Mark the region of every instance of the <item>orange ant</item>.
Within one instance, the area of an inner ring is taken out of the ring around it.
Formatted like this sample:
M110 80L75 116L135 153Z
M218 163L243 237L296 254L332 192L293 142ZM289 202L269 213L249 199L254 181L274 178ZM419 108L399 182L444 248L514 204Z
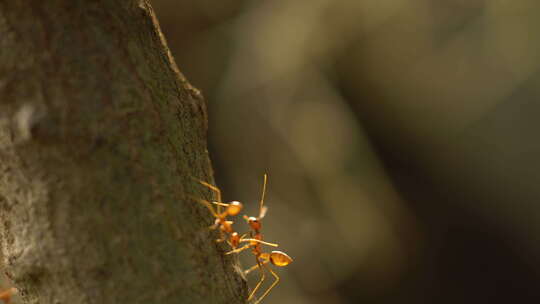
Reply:
M244 271L246 275L257 268L261 273L261 277L259 281L248 297L248 301L252 299L256 292L260 287L265 279L265 268L274 276L275 280L272 284L255 303L256 304L260 302L280 280L279 276L270 268L266 264L271 263L276 266L283 267L288 265L293 261L292 258L285 253L280 251L263 252L261 248L261 244L270 245L276 247L279 245L263 242L262 239L262 235L260 231L262 227L261 219L267 214L267 207L263 205L265 195L267 179L267 175L264 173L264 179L262 195L260 203L259 217L248 217L244 215L244 219L246 220L252 231L250 232L251 238L248 239L240 238L239 242L249 242L249 244L231 251L225 254L238 253L246 249L251 248L256 260L257 264Z
M13 287L0 292L0 300L2 300L4 304L8 304L11 303L11 297L18 292L18 289Z
M227 220L227 216L234 216L241 212L243 207L242 203L235 201L228 203L223 203L221 197L221 191L217 187L203 181L198 180L200 183L215 192L217 196L217 201L209 202L203 199L195 199L207 207L211 213L215 218L215 223L209 228L213 230L219 228L220 234L220 238L215 241L220 242L226 241L235 250L240 243L240 242L248 240L273 246L277 246L277 245L264 242L262 240L244 239L245 235L241 236L232 229L233 221ZM220 206L225 206L225 211L221 212ZM212 206L212 204L218 205L216 211ZM229 238L227 241L225 234L228 234Z

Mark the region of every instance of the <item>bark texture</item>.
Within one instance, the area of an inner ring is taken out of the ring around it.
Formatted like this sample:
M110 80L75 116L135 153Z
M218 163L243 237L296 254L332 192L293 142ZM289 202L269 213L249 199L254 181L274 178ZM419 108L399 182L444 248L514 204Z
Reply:
M95 1L61 0L40 1L28 0L0 0L0 188L1 246L5 271L20 290L25 303L245 303L246 283L235 271L236 263L232 257L222 255L225 249L214 242L216 235L207 229L212 220L207 210L192 200L190 196L210 198L213 194L198 184L192 177L211 182L211 170L206 148L207 119L202 97L179 72L167 48L151 8L146 0L134 1L119 0Z

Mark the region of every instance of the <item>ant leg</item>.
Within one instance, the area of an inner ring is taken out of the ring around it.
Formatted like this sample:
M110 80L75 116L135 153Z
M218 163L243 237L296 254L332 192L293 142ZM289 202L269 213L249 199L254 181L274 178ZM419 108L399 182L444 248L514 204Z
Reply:
M249 248L250 248L250 246L252 245L248 244L244 246L233 250L226 253L224 254L227 255L235 253L238 253Z
M221 197L221 191L215 186L210 184L203 181L199 181L201 184L207 187L216 193L218 202L222 202Z
M257 265L258 268L261 272L261 277L259 281L255 287L251 292L247 300L249 300L248 301L252 299L256 292L260 287L265 279L265 272L260 261L259 261L258 257L256 257Z
M275 278L275 280L272 284L265 292L254 304L258 304L271 290L271 289L277 285L280 280L279 276L269 267L264 264L263 263L263 267L267 269Z
M273 243L271 243L256 239L249 238L247 239L241 239L240 242L255 242L266 245L274 247L278 247L280 245Z
M211 203L203 199L198 198L191 196L191 198L202 204L207 207L214 217L218 218L218 214L217 213L212 206Z
M226 241L226 237L223 231L220 228L219 232L220 230L220 238L215 241L218 243Z
M198 182L207 187L216 193L217 197L217 201L221 203L222 201L221 195L221 191L215 186L200 180ZM220 206L218 205L217 209L217 213L220 213Z
M220 206L227 207L231 204L226 203L216 202L211 202L212 204L217 205L217 213L221 216L225 216L227 215L227 211L226 211L223 213L221 213L221 211Z
M219 206L223 206L226 207L230 205L231 204L219 202L213 202L211 203Z
M191 198L206 206L207 207L214 217L219 218L219 216L214 209L211 204L207 201L206 200L193 197ZM215 241L218 242L223 242L225 239L225 237L222 230L220 228L220 238ZM219 227L219 223L217 220L215 223L210 226L209 227L210 230L214 230L218 228Z
M254 239L243 239L239 242L244 242L251 241L267 245L274 247L278 247L278 244L268 243L260 240ZM248 244L241 247L235 249L224 254L227 255L235 253L238 253L247 249L251 247L252 245L250 244Z
M220 223L215 223L210 226L209 227L210 230L214 230L218 228L219 224Z
M259 265L257 264L244 271L244 275L246 275L253 271L254 270L258 269L259 267ZM269 260L264 260L266 261L261 262L261 264L265 264L269 263Z

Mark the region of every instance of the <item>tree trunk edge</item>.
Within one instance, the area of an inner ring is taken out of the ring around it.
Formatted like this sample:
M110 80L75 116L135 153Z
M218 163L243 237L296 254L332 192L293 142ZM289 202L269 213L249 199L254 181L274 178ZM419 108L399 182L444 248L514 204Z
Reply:
M212 173L206 145L207 114L202 96L179 71L167 46L154 13L148 1L119 1L75 2L56 0L45 4L32 1L0 2L0 48L6 51L0 54L0 243L6 272L20 290L26 303L245 303L247 289L245 281L235 270L239 268L235 258L222 255L227 248L214 242L215 234L206 228L213 220L206 210L190 197L212 198L212 194L197 183L193 177L212 182Z

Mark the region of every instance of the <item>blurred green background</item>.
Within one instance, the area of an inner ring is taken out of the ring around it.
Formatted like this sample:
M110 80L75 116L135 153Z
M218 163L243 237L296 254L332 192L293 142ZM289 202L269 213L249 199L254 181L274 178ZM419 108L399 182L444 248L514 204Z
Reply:
M537 134L540 129L540 2L535 0L500 1L472 0L332 0L284 1L200 0L196 1L152 0L166 38L182 72L207 98L209 114L209 147L218 185L224 190L225 200L242 200L249 214L256 214L263 173L269 173L267 200L269 211L264 221L265 240L276 242L296 260L288 268L278 270L283 280L263 302L268 303L539 303L540 240L540 145ZM252 265L252 257L243 266Z

